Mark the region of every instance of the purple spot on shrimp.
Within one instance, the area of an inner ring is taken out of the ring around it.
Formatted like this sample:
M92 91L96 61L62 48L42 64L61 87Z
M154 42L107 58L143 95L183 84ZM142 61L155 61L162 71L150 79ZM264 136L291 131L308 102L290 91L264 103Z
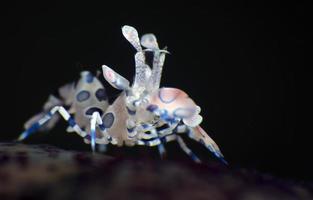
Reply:
M103 119L103 124L105 127L106 128L110 128L113 124L114 120L114 116L113 113L109 112L111 113L107 113L104 115L102 121Z
M104 88L101 88L97 90L95 94L95 95L99 102L100 101L106 101L107 100L107 96L106 92Z
M137 114L136 113L136 110L132 111L134 110L132 110L128 107L126 107L128 112L128 114L133 115Z
M176 101L175 100L179 94L180 93L175 93L175 94L171 92L170 93L166 93L166 89L163 89L159 90L158 94L159 98L163 103L168 104L174 102L172 101Z
M88 91L84 90L80 91L76 96L76 100L79 102L86 101L88 98L89 100L90 94Z
M151 112L153 112L158 109L158 106L156 105L150 104L152 105L149 105L146 109Z
M87 109L85 113L87 115L91 115L95 112L98 112L101 116L103 112L102 109L101 109L97 107L91 107Z
M130 134L131 133L134 131L134 127L130 128L127 128L127 130Z
M88 83L92 83L94 79L94 76L89 72L86 77L87 84Z

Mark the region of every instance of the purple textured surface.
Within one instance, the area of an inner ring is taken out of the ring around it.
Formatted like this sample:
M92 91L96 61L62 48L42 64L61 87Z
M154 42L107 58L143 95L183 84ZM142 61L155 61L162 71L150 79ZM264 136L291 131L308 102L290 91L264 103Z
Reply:
M164 161L115 159L105 155L82 152L67 151L47 145L28 145L9 143L1 143L0 148L0 199L120 199L185 199L201 199L224 200L230 199L241 200L270 200L279 199L283 200L306 199L313 199L310 186L288 181L279 180L274 177L244 170L235 170L216 163L209 165Z

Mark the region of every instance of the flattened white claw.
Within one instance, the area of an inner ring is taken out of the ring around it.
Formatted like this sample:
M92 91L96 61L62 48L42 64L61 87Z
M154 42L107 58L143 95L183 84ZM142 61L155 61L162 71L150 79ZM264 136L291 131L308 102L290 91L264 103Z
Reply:
M132 26L124 25L122 28L122 33L126 39L130 42L137 51L142 51L142 47L141 47L139 39L137 30L133 27Z
M128 80L120 75L110 68L108 66L104 65L102 66L104 78L106 79L111 86L117 89L122 90L127 90L129 88L129 84L130 84Z
M159 47L157 41L157 40L154 34L150 33L148 34L146 34L141 37L141 45L146 48L154 50L155 49L159 49Z

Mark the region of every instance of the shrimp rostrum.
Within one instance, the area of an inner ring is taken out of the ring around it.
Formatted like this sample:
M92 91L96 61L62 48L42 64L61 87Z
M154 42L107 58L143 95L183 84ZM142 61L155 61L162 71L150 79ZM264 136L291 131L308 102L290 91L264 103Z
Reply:
M82 137L86 143L90 143L93 151L96 151L96 145L104 145L111 144L120 146L125 145L129 146L140 145L153 147L157 147L162 157L165 153L165 149L164 144L171 141L177 141L182 150L187 154L196 162L202 162L187 146L180 135L185 134L191 139L201 143L219 159L226 164L226 162L218 146L199 125L202 121L200 114L200 107L183 91L176 88L160 87L161 76L166 54L170 53L165 48L160 49L154 34L144 34L140 40L136 29L126 25L122 27L122 33L124 36L136 50L134 58L135 62L135 77L132 84L125 78L106 65L102 65L103 75L106 81L113 87L121 91L120 94L110 106L109 104L105 88L97 78L87 71L81 72L81 77L77 84L67 84L59 89L59 98L51 95L43 107L43 111L33 117L24 124L26 129L17 140L23 140L31 134L39 130L48 130L52 128L58 120L62 117L69 123L68 132L75 132ZM148 52L153 54L152 66L150 67L146 61L146 55ZM54 115L57 113L61 115Z

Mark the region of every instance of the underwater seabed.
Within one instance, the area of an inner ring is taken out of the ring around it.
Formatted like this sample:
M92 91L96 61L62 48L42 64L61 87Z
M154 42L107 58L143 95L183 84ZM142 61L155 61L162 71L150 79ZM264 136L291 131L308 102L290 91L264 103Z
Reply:
M116 159L99 153L93 154L89 152L68 151L48 145L29 145L17 143L0 143L0 199L86 199L90 200L97 199L181 199L201 199L224 200L230 199L241 200L265 200L281 199L285 200L304 199L313 199L313 195L309 187L293 182L279 180L274 177L243 169L235 170L219 163L203 164L187 163L165 160L161 161L145 160Z

